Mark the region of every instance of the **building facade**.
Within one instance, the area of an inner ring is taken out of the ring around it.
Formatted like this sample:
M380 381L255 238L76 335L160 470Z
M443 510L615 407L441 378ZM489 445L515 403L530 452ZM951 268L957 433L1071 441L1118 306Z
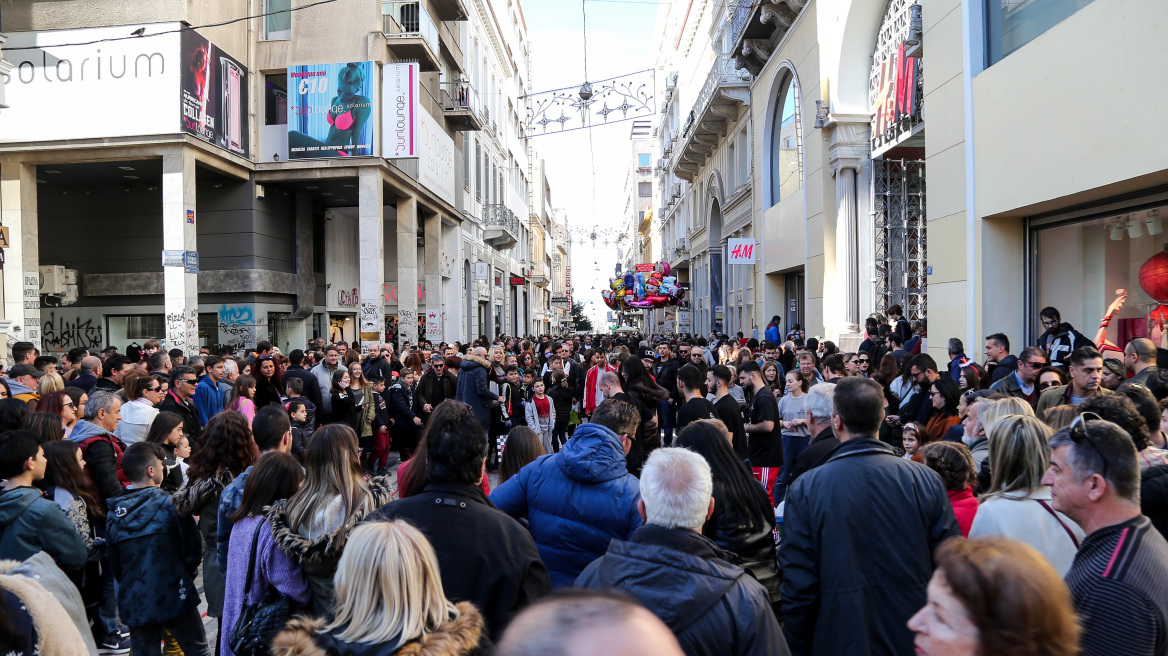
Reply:
M132 3L29 0L6 4L0 27L8 37L7 105L0 113L0 221L8 231L3 288L4 318L13 321L8 340L31 340L47 352L112 344L122 349L154 337L188 351L219 344L242 349L266 338L287 351L315 336L350 342L450 340L529 332L539 326L532 314L531 162L521 117L530 54L519 3L493 0L428 0L352 3L341 11L332 6L293 7L291 0L249 0L241 22L238 3Z

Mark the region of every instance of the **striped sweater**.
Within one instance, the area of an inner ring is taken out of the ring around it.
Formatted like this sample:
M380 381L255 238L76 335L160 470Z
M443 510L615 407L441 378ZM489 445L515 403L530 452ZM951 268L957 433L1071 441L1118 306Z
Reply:
M1084 540L1065 579L1071 591L1074 605L1082 623L1081 652L1082 656L1161 656L1168 653L1168 544L1145 516L1140 515L1132 519L1094 532Z

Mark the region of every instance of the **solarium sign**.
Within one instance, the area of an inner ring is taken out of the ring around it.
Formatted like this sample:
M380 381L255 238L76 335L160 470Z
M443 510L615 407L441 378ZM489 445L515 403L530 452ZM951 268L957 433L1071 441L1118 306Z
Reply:
M8 108L0 112L0 141L54 140L133 136L178 132L178 101L181 75L179 22L147 25L143 36L130 38L131 27L9 33L3 56L14 65L5 81Z

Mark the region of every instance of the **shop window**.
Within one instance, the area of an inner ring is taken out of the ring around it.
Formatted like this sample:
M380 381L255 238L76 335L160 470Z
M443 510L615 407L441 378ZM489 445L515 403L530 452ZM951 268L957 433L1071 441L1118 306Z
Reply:
M788 75L782 86L782 91L775 106L771 132L770 181L771 205L777 204L781 200L788 197L801 188L801 166L799 150L800 134L799 108L797 101L798 91L793 75Z
M265 15L264 20L264 40L283 40L291 38L291 0L264 0L263 7Z
M1107 339L1121 346L1134 337L1148 336L1147 315L1163 305L1143 288L1168 290L1168 284L1155 274L1155 261L1141 280L1141 268L1153 258L1166 259L1162 217L1168 217L1168 204L1157 207L1152 204L1125 211L1069 222L1063 217L1054 217L1040 225L1032 223L1033 258L1031 264L1033 306L1027 318L1033 335L1042 334L1037 312L1048 306L1058 309L1062 319L1090 338L1094 338L1102 317L1120 289L1128 293L1123 309L1110 325Z
M987 65L993 65L1039 36L1092 2L1094 0L1028 0L1024 2L1017 0L986 0L987 56Z
M132 340L143 340L160 338L165 336L164 320L162 315L144 315L140 316L130 316L126 317L126 338Z

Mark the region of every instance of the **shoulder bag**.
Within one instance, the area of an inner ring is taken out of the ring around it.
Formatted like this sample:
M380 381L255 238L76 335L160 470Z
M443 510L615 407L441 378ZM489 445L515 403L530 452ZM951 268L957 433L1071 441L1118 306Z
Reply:
M239 656L269 656L271 641L279 631L283 629L291 612L293 604L290 598L269 585L258 602L254 604L246 604L250 590L254 573L259 534L265 522L261 520L254 531L245 585L244 604L228 638L228 644L233 653Z

